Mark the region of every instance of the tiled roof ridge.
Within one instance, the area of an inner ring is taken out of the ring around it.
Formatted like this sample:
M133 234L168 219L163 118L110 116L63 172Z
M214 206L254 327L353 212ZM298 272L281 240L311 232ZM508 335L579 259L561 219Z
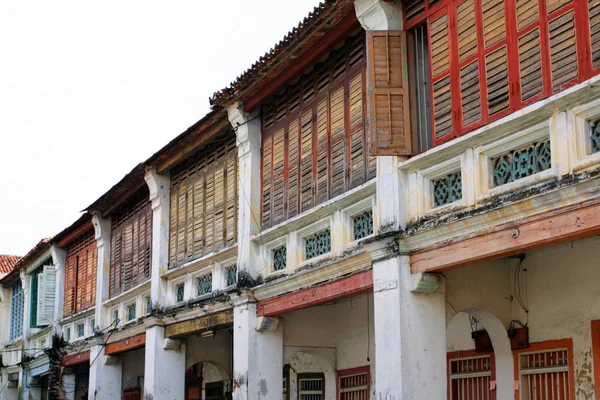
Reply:
M322 17L337 3L342 3L346 0L326 0L321 2L301 21L290 31L272 48L262 56L249 68L231 82L229 86L218 91L209 99L211 106L215 107L232 98L235 93L240 88L255 75L261 75L261 69L265 69L268 63L280 54L285 52L286 48L293 44L294 42L302 40L304 35L308 34L313 26L320 22Z

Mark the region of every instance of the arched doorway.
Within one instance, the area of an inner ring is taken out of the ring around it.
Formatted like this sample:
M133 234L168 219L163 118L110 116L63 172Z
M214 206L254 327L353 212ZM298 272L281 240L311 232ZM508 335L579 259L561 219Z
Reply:
M448 397L454 400L460 400L467 399L470 394L478 391L488 398L499 400L514 400L514 365L510 342L504 324L493 314L485 310L470 308L457 313L448 324L447 329L448 370L449 374L448 391ZM484 330L488 333L492 346L492 352L476 353L472 335L472 330ZM472 326L476 320L477 327Z
M215 363L205 361L196 363L187 369L185 378L186 392L185 400L222 400L226 398L225 395L227 374L223 367Z
M336 396L336 374L331 362L326 355L317 351L299 350L285 359L285 365L289 367L284 369L284 399L310 398L305 396L301 397L302 391L309 391L314 399L335 400Z

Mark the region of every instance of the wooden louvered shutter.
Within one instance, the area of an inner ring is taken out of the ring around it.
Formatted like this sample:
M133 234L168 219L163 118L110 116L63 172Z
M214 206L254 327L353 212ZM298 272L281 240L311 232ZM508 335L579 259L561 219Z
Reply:
M331 92L330 97L331 133L330 151L331 157L331 197L337 196L345 192L346 172L346 132L345 109L345 104L346 94L344 84Z
M206 184L205 223L205 251L209 252L212 251L214 244L215 220L214 222L215 214L215 163L214 154L211 154L207 161Z
M575 11L570 7L566 7L561 15L553 17L549 20L550 63L551 67L552 87L553 92L560 91L569 84L577 80L579 76L579 69L577 51L577 43L575 17ZM550 1L548 4L549 12L553 11L560 5L561 1Z
M329 163L328 156L329 151L328 128L328 98L326 97L318 101L316 116L316 160L317 164L316 177L316 204L319 204L325 201L329 198Z
M505 5L504 0L482 0L483 28L483 43L485 60L486 92L487 101L485 105L487 106L487 115L491 117L504 111L509 111L509 95L508 56L505 11Z
M272 175L272 191L271 196L272 218L271 223L274 225L283 221L285 208L284 207L284 177L285 169L284 171L285 145L285 131L283 127L273 134L273 151L272 164L273 168Z
M122 284L122 290L125 291L129 290L132 286L133 252L133 225L129 223L123 226L123 234L122 255L123 259L122 264L121 278Z
M409 114L409 100L407 76L406 51L406 33L402 31L370 31L368 38L369 71L370 125L370 145L371 155L410 155L411 145Z
M76 291L75 312L81 311L84 305L85 293L86 286L85 282L86 274L86 266L87 258L85 252L80 251L77 256L77 278Z
M434 142L440 140L453 132L453 110L451 86L450 63L450 29L449 16L446 9L438 16L429 19L430 45L431 59L433 119L432 123L433 127Z
M227 195L226 199L227 203L226 212L226 245L233 245L237 239L237 206L238 202L237 189L238 184L237 169L237 149L235 145L228 148L226 163L227 163L226 176L226 191Z
M588 13L590 33L591 59L591 66L593 70L596 74L600 71L600 0L588 0Z
M350 140L350 189L358 186L366 181L366 170L367 158L364 124L364 84L363 73L361 70L356 76L352 77L348 85L348 97Z
M273 135L264 136L262 146L263 148L262 161L262 222L263 226L271 226L271 218L272 214L271 211L272 171L273 143Z
M89 253L87 276L88 305L85 308L94 306L96 297L97 270L98 260L98 254L97 245L94 239L93 245L92 243L88 249Z
M287 218L291 218L299 213L299 202L300 196L299 191L300 179L299 175L300 169L298 165L300 161L299 156L301 149L299 140L300 122L300 117L291 121L288 126L288 140L287 173L288 178L287 199Z
M77 255L75 254L66 259L65 283L64 294L63 310L64 316L72 315L75 311L76 282L77 266Z
M302 212L308 210L314 205L313 182L313 161L314 157L313 142L313 114L312 109L301 115L301 138L300 171L300 211Z
M543 55L542 40L544 32L541 25L538 0L516 0L516 28L517 40L516 40L519 64L520 96L521 102L528 104L541 98L548 89L544 87L544 78L548 73L547 66L543 59Z
M48 325L52 323L54 319L54 302L56 286L56 273L53 265L48 266L44 266L42 272L38 276L38 296L37 319L37 326L43 326Z

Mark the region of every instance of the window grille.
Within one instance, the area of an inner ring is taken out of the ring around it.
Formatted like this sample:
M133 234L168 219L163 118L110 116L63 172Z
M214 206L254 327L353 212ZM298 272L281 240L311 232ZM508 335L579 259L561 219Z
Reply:
M493 182L496 187L513 182L519 179L536 174L545 170L548 170L551 166L551 152L550 139L543 142L535 142L523 148L511 151L492 159L491 161L493 168Z
M185 286L183 283L181 284L176 285L176 302L179 303L184 301L184 292Z
M571 398L570 388L569 353L568 348L561 348L549 350L523 353L519 353L520 400L567 400Z
M492 375L492 365L493 361L490 355L452 358L449 361L449 400L491 399L495 398L494 392L490 390L490 383Z
M369 397L369 389L370 385L369 378L369 366L346 370L338 371L338 379L340 396L339 400L367 400Z
M90 334L94 334L95 332L95 318L91 318L89 322Z
M600 119L596 119L588 121L589 128L590 134L590 153L596 153L600 151Z
M12 341L22 336L23 332L23 324L24 302L24 297L22 285L19 279L19 281L12 285L11 294L11 308L10 329L10 333L9 337L10 341Z
M136 316L136 305L137 304L133 303L127 306L127 321L130 321L135 320Z
M212 274L209 274L204 276L197 279L197 295L200 296L211 293L212 291Z
M329 229L327 229L306 238L305 241L305 258L306 260L331 252L331 233Z
M433 191L434 207L439 207L443 205L449 204L462 199L462 178L461 171L458 171L432 181L433 185Z
M325 387L324 374L320 373L306 373L302 374L298 374L298 392L299 400L320 400L324 399L324 391Z
M226 282L227 286L231 286L236 284L237 282L237 265L233 265L233 266L226 268Z
M373 234L374 229L373 226L373 210L369 210L357 215L353 219L353 230L354 240L358 240Z
M285 270L287 265L287 250L286 246L282 246L272 251L273 259L273 269L274 271L278 271Z

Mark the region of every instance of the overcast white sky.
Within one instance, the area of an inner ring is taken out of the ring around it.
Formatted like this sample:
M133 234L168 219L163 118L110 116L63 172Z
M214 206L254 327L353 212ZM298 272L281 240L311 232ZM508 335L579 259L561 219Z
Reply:
M76 220L80 211L100 196L128 172L209 111L208 96L227 85L277 42L318 4L318 0L228 0L224 1L192 0L157 1L153 0L110 0L98 1L76 0L0 0L0 254L23 255L42 238L56 234Z

